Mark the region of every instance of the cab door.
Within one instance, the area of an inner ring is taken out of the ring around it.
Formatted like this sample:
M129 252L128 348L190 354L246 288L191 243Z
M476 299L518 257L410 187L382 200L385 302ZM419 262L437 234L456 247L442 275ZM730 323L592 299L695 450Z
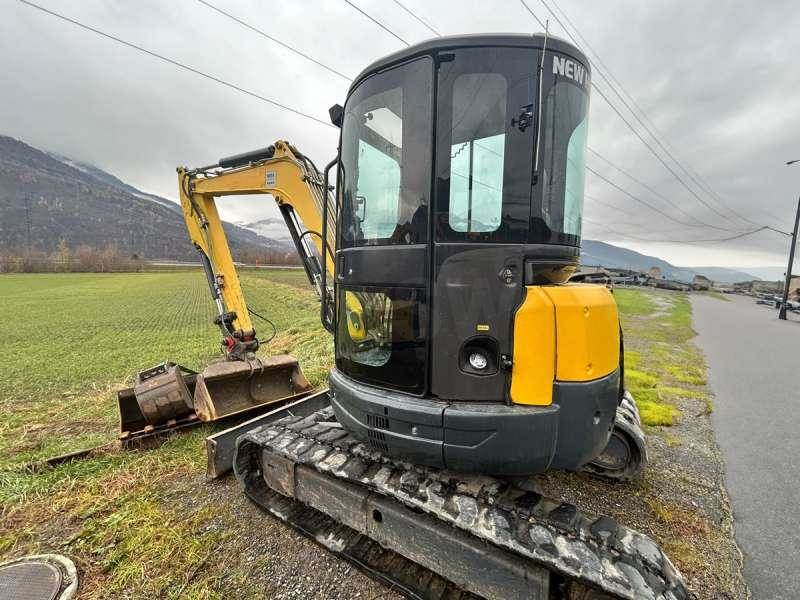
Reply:
M356 85L347 100L343 119L340 155L338 243L336 257L337 328L335 334L337 369L350 376L370 385L395 388L416 395L423 395L427 390L430 290L429 266L433 61L428 57L421 57L371 75Z

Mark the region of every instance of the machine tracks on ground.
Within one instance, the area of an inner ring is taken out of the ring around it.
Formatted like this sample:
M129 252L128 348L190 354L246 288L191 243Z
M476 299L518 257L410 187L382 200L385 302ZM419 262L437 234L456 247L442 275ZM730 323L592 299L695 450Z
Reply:
M299 469L312 481L347 487L346 494L359 493L363 505L368 494L397 503L460 532L502 550L523 566L527 563L550 574L550 597L612 598L681 600L690 597L679 573L653 540L608 518L585 515L577 507L517 488L507 481L485 476L471 476L412 465L389 458L360 442L343 430L329 407L305 417L286 417L253 430L239 439L234 466L237 476L251 499L288 522L293 522L274 507L274 489L294 498L300 482ZM556 593L557 589L573 591Z

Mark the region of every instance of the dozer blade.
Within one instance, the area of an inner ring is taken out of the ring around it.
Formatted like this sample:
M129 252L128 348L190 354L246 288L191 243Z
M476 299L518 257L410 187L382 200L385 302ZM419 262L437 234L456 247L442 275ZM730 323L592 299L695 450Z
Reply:
M260 407L272 404L311 390L311 386L304 376L296 359L287 355L278 355L263 359L257 358L246 361L227 361L215 363L208 366L197 376L194 392L194 409L200 419L207 422L235 415L242 415Z
M145 445L147 440L153 440L161 434L207 422L252 415L305 396L312 388L304 376L296 359L286 354L267 358L213 363L199 374L173 363L166 362L138 374L134 387L120 390L118 394L120 417L120 440L125 444Z

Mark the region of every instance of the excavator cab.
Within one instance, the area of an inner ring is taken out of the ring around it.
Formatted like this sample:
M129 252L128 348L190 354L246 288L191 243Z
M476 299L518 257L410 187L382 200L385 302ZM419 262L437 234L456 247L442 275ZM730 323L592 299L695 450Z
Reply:
M337 193L335 369L330 374L331 401L338 420L351 432L380 451L409 458L417 463L469 472L519 475L556 467L577 468L598 457L608 443L622 395L619 322L613 298L605 288L564 284L579 263L590 74L587 58L570 43L545 35L477 35L439 38L390 55L365 69L354 81L343 109L331 109L341 126ZM630 456L608 458L622 465Z

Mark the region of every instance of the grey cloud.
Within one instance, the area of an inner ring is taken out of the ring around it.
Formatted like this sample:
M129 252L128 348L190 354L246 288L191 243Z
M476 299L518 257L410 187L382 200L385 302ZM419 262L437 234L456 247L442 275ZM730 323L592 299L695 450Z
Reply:
M800 156L800 71L797 67L800 45L800 7L786 0L767 3L662 1L558 2L670 142L676 154L709 182L731 207L758 222L788 228L800 186L800 165L793 170L782 163ZM0 133L16 136L34 145L97 164L139 187L174 199L174 166L205 164L224 155L265 145L286 137L322 164L335 152L336 131L202 79L61 22L9 0L0 28ZM325 120L328 105L343 101L348 83L228 20L194 0L132 2L91 0L75 3L40 0L46 6ZM400 43L340 0L313 0L285 3L238 0L224 3L224 9L352 76L374 59L400 48ZM595 93L592 99L589 144L704 221L740 230L750 226L722 220L683 190ZM786 249L786 239L766 233L726 244L684 246L643 244L585 224L585 235L627 244L674 261L736 265L780 264ZM437 3L405 2L443 34L488 31L536 31L540 29L518 2L452 1ZM707 230L684 230L590 176L587 193L622 208L623 214L587 200L587 217L646 238L646 231L673 231L671 238L706 238L721 233ZM393 3L377 0L358 0L358 4L412 43L430 36L430 32ZM225 203L224 215L235 220L274 215L272 204L244 198ZM595 167L646 200L663 203L596 160ZM542 19L548 14L538 0L528 2ZM564 36L552 19L552 32Z

